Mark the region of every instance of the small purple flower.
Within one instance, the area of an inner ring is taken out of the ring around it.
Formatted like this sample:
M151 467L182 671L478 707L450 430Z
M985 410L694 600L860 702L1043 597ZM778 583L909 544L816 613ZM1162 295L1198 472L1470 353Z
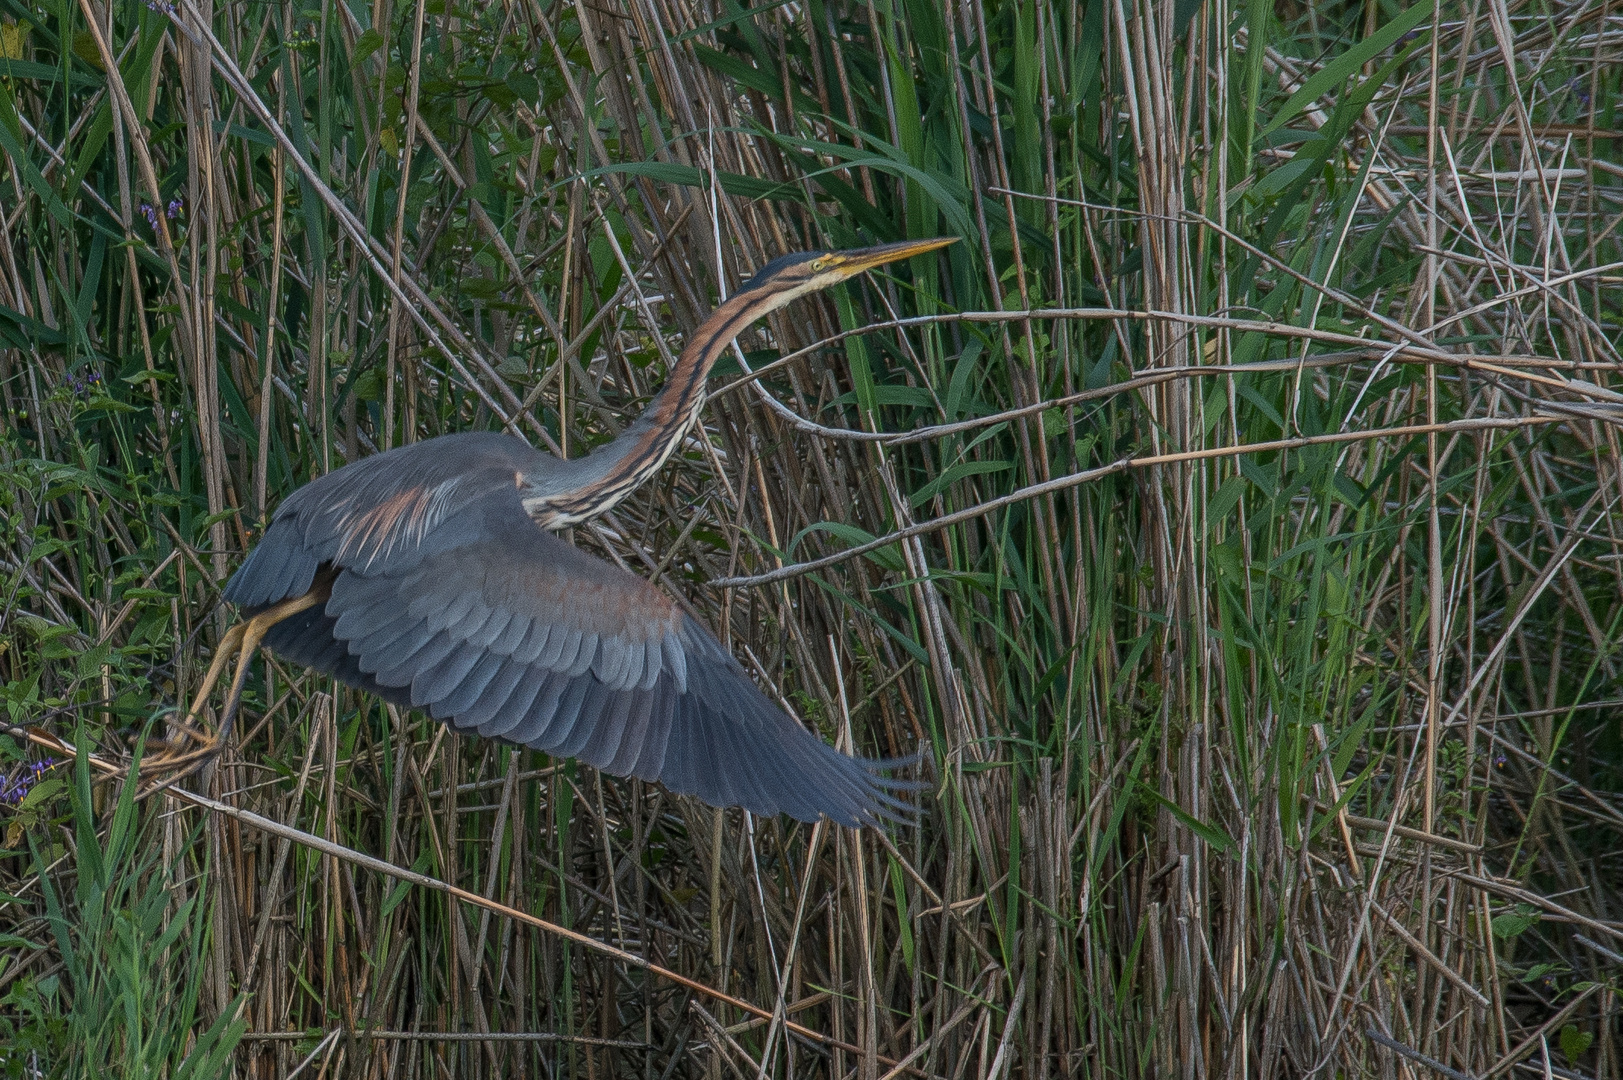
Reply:
M143 202L140 205L140 213L147 221L152 228L156 231L158 224L157 213L149 203Z
M1566 88L1572 92L1581 105L1588 106L1591 100L1588 80L1575 77L1568 81Z
M82 400L86 400L94 393L101 389L103 380L100 372L92 369L82 376L70 372L63 377L62 385L76 397Z
M151 10L166 15L173 15L175 12L175 5L169 0L145 0L145 4Z
M168 219L173 220L183 212L185 204L183 197L177 196L168 202L165 213Z
M54 759L46 758L44 760L27 765L14 777L0 779L0 805L18 806L38 783L46 771L57 764Z
M1499 753L1494 756L1493 760L1493 764L1496 769L1502 770L1506 768L1508 764L1508 757L1503 753Z

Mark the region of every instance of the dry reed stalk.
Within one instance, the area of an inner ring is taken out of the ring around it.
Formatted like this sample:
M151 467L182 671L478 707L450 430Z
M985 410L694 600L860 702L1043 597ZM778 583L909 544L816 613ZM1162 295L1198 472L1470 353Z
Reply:
M755 821L471 740L269 660L207 818L132 808L158 841L156 862L125 856L119 880L161 887L165 927L198 926L196 953L163 952L178 1043L206 1049L215 1015L246 1025L231 1063L239 1075L1277 1076L1419 1068L1501 1074L1543 1046L1575 1076L1618 1074L1615 944L1620 599L1617 293L1616 37L1604 4L1528 14L1493 0L1428 11L1211 3L810 3L756 11L678 1L341 6L91 3L52 13L17 0L0 15L1 69L0 390L5 396L2 672L14 721L85 729L110 760L157 700L182 700L222 622L217 586L265 512L298 483L373 449L463 428L502 427L572 454L618 430L658 384L678 333L771 254L898 233L964 233L952 256L781 314L740 344L744 362L667 474L574 541L655 578L711 623L806 720L870 753L934 752L921 821L882 839ZM45 949L0 944L0 1024L14 1024L65 952L44 926L89 927L87 839L114 848L118 803L98 786L90 804L25 818L36 855L0 855L0 927ZM64 1016L100 1000L79 976L59 976ZM80 920L42 920L48 893Z

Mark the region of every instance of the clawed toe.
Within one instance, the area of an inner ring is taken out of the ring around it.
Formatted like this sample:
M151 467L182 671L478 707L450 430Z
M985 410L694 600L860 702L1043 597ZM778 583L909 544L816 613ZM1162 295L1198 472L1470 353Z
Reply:
M185 717L171 721L169 738L148 746L154 750L141 765L142 775L169 774L153 790L168 786L203 768L216 757L224 746L239 706L251 660L270 628L283 618L323 601L326 597L313 593L276 605L231 628L220 642L211 665ZM216 734L194 726L207 699L218 682L226 664L234 655L237 665Z
M223 747L223 741L219 736L191 725L182 720L171 721L168 737L149 741L138 771L143 777L176 774L168 779L170 783L194 772L215 757Z

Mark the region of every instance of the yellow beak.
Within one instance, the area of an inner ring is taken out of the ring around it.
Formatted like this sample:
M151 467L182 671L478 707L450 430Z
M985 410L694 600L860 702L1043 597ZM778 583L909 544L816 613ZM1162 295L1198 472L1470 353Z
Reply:
M922 254L942 248L957 241L957 237L947 237L922 240L910 240L832 253L829 257L831 261L828 269L837 272L843 277L849 277L884 264Z

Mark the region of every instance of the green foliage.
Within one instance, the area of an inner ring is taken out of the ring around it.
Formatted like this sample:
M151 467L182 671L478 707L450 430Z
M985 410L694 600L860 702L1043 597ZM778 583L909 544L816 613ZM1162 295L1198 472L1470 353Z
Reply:
M35 938L8 934L0 944L23 955L48 950L61 961L45 974L32 971L10 980L0 1004L0 1074L10 1077L93 1077L112 1072L133 1077L209 1078L220 1074L246 1027L245 1019L234 1017L236 1002L209 1021L202 1016L199 978L210 934L207 897L166 876L151 845L158 823L135 802L134 773L126 779L109 814L98 813L87 762L69 763L73 782L53 779L34 787L13 823L25 825L31 869L40 881ZM72 893L58 893L52 871L65 862L72 879ZM45 810L53 802L67 802L65 812L46 819ZM57 825L74 840L70 848L53 839Z
M815 1L794 4L470 3L213 6L217 65L159 0L111 1L0 0L0 701L0 776L28 767L24 727L76 734L110 759L190 696L227 620L218 589L284 497L314 476L400 442L504 425L572 455L612 438L658 388L675 338L771 255L941 234L962 242L794 308L739 343L751 370L843 331L757 384L823 432L788 426L739 388L718 395L679 462L576 541L680 590L822 733L883 757L931 748L922 822L882 845L723 816L650 789L470 740L274 661L255 666L223 784L257 811L607 939L769 1007L786 987L795 1022L857 1042L941 1076L998 1054L1024 1076L1210 1074L1240 1060L1267 1076L1309 1061L1350 1074L1388 1067L1363 1043L1319 1039L1371 1010L1411 1045L1464 1047L1450 1066L1475 1075L1555 1013L1561 978L1616 979L1552 927L1616 916L1620 729L1616 410L1618 65L1602 50L1604 10L1373 4ZM343 1043L342 1067L586 1075L709 1074L709 1027L669 986L305 849L103 793L76 763L1 810L0 1029L6 1070L104 1061L134 1075L286 1074L336 1029L549 1032L562 1043ZM854 1051L814 1057L717 1006L755 1074L850 1073ZM1621 1034L1593 998L1559 1036L1569 1062L1589 1067ZM878 549L784 583L719 590L708 584L879 541ZM1466 1006L1411 938L1504 1009ZM901 541L893 532L951 514L956 524Z

